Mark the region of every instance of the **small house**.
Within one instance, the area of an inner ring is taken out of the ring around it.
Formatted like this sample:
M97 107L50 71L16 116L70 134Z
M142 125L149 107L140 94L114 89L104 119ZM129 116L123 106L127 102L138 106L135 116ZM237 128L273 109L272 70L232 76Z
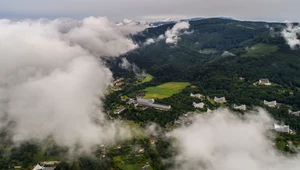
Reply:
M197 103L193 102L193 106L196 108L198 108L203 109L205 105L203 102L199 103Z
M237 110L244 110L245 112L246 108L246 105L242 105L238 106L239 105L234 104L233 108Z

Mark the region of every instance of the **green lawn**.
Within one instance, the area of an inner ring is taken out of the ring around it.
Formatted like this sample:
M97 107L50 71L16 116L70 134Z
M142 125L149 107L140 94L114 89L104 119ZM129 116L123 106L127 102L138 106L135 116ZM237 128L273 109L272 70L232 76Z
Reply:
M156 98L160 99L167 98L173 95L178 93L185 88L191 84L187 82L168 82L155 87L149 87L145 89L146 95L145 94L144 98Z
M264 56L273 52L277 51L278 47L276 46L269 45L260 43L258 44L257 44L247 49L247 53L242 56L245 57L251 57Z

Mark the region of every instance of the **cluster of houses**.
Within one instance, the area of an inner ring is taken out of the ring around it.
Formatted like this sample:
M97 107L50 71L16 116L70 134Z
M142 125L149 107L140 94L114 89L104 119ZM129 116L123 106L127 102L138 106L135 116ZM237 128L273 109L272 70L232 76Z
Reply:
M224 97L219 97L221 98L215 97L214 98L214 102L217 103L222 104L227 102L226 98ZM205 105L206 104L202 102L198 103L194 102L193 102L192 106L193 104L194 108L200 109L203 109ZM199 98L197 99L203 100L207 97L204 96L206 95L199 94L195 94L191 93L190 96L194 98ZM246 105L238 105L234 104L233 108L237 110L243 110L245 111L246 109ZM206 112L208 112L212 111L208 109L208 111ZM208 99L210 98L208 97L206 98Z
M131 99L126 103L128 104L132 104L136 107L140 106L141 107L147 107L154 108L160 110L169 110L171 109L171 105L166 105L155 103L155 100L153 99L149 99L140 97L136 97L136 99L137 100Z
M123 85L123 82L124 78L116 78L113 82L114 86L119 86Z

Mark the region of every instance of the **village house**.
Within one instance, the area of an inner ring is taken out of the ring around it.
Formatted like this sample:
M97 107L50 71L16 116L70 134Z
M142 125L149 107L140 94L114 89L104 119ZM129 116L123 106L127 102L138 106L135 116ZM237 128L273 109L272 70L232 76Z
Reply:
M225 97L217 98L219 97L214 97L214 102L219 103L226 103L227 102Z
M275 101L267 102L269 101L264 100L264 105L268 105L266 106L274 108L277 107L277 102Z
M238 106L239 105L234 104L233 108L237 110L244 110L245 112L246 108L246 105L242 105Z
M195 94L191 93L190 96L190 97L197 98L201 100L204 100L205 98L205 96L201 94L197 93L199 94Z
M258 83L260 85L267 85L267 86L271 85L270 81L268 80L270 79L260 79Z
M282 132L289 133L290 131L289 125L280 125L274 124L274 130L278 132Z
M205 105L203 102L199 103L197 103L193 102L193 106L196 108L198 108L203 109Z
M291 115L298 116L299 118L300 114L300 111L298 111L294 112L290 110L287 112Z
M171 106L170 105L156 104L154 99L149 99L138 97L137 96L136 100L131 99L126 103L129 104L134 104L136 108L138 106L146 107L150 107L161 110L170 110L171 108Z

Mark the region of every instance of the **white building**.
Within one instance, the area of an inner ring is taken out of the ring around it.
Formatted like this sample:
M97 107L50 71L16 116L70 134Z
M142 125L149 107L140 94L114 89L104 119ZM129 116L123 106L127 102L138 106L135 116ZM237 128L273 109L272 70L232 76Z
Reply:
M274 124L274 130L278 132L282 132L289 133L290 131L289 125L280 125Z
M239 110L244 110L245 112L246 108L246 105L242 105L238 106L234 104L233 108L234 106L234 109Z
M171 105L156 104L154 99L149 99L137 97L136 103L135 106L139 106L152 107L156 109L163 110L169 110L171 109Z
M292 112L294 111L289 110L288 114L289 113L291 115L300 116L300 111Z
M203 109L205 105L203 102L199 103L197 103L193 102L193 106L196 108L198 108Z
M264 100L264 105L268 105L266 106L274 108L277 106L277 102L275 101L267 102L269 101Z
M217 98L219 97L214 97L214 102L219 103L226 103L227 102L225 97Z
M204 95L197 93L199 94L195 94L191 93L190 96L190 97L197 98L202 100L206 97Z
M258 84L263 85L267 85L268 86L272 84L270 82L269 79L260 79L258 83Z
M43 170L44 168L44 167L39 165L38 163L34 168L33 170Z

